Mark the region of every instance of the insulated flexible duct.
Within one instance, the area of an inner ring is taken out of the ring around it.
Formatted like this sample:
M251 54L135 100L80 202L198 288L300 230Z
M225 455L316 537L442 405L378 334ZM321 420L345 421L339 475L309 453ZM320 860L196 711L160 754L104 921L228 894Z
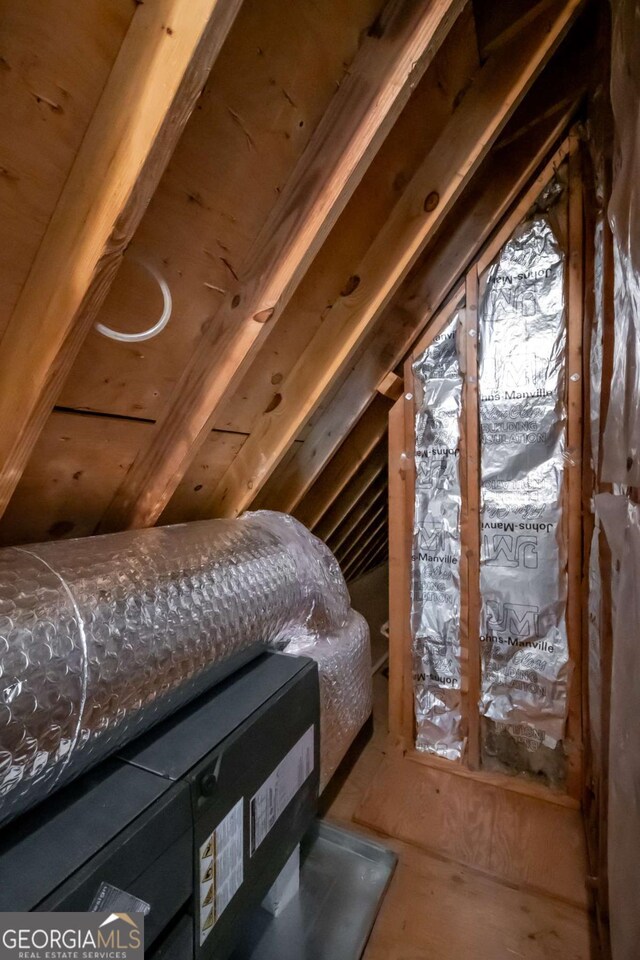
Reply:
M208 688L213 666L259 642L282 650L292 641L302 643L338 635L350 619L349 594L336 560L325 545L289 516L264 511L246 514L238 520L216 520L0 550L0 822L7 821Z

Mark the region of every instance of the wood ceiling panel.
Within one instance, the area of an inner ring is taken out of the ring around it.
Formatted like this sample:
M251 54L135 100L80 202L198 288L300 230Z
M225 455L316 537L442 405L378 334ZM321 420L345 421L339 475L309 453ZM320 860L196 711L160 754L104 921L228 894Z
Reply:
M143 421L80 414L57 410L52 413L36 445L19 484L0 523L0 545L91 535L104 510L152 425ZM199 495L211 490L238 451L245 439L242 435L214 432L202 448L177 492L161 523L181 522L193 519Z
M135 10L132 0L22 0L2 4L0 23L0 115L5 119L0 128L0 336L5 329L85 132Z
M428 69L341 216L325 242L239 388L226 402L214 424L218 428L250 432L264 410L279 400L278 386L287 376L341 294L355 270L360 259L384 224L405 184L410 180L425 154L440 134L478 66L474 20L468 7L456 22L434 61Z
M327 0L321 5L305 0L288 5L284 21L281 0L246 0L170 164L129 248L128 259L148 262L161 272L171 288L174 309L168 327L156 338L136 346L109 341L94 331L88 336L62 392L60 403L68 407L154 419L185 366L204 325L209 323L290 172L309 139L357 49L361 31L375 18L380 0ZM144 267L132 263L117 276L99 320L120 330L141 330L157 319L157 301L152 298Z

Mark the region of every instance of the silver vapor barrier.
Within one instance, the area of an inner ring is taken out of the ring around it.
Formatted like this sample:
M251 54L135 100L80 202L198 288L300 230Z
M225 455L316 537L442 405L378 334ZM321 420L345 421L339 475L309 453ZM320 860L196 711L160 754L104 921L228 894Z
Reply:
M461 708L460 620L460 527L461 491L458 465L462 384L456 343L459 319L458 313L413 364L415 383L415 495L412 586L412 626L417 749L451 759L462 757L465 739Z
M565 619L567 584L565 564L566 549L561 507L566 443L564 255L547 215L540 215L520 226L482 280L479 314L479 384L481 455L481 713L484 718L483 761L495 758L508 767L546 773L552 779L562 778L563 758L561 744L565 729L570 669Z
M291 643L310 644L331 636L334 651L340 649L342 631L367 629L354 624L347 588L335 558L324 544L290 516L260 510L235 520L216 520L0 550L0 823L12 818L208 688L215 666L259 642L285 651ZM362 711L370 704L370 686L359 680L353 683L352 694L363 698ZM352 683L348 658L343 657L341 676L331 674L336 685ZM355 717L357 704L343 702Z

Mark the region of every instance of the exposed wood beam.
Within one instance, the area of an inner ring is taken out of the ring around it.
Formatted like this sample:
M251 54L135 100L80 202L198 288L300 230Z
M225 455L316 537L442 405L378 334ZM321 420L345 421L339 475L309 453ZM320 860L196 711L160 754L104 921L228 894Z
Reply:
M207 435L220 404L237 386L342 210L464 5L463 0L432 0L428 4L409 0L390 0L367 34L351 66L239 271L238 284L225 298L208 337L206 331L160 417L151 443L136 459L103 520L101 529L118 529L153 525Z
M515 36L535 19L543 9L550 5L551 0L518 0L518 2L496 2L496 0L474 0L473 4L476 19L478 38L478 44L481 55L485 57L512 41Z
M360 564L349 573L349 578L348 582L351 583L363 576L378 565L388 558L388 541L386 537L382 537L372 548L362 560Z
M389 733L396 743L404 742L406 747L413 746L414 712L412 665L411 598L413 527L414 504L412 500L413 484L407 450L407 437L413 430L411 402L405 396L395 403L389 415L388 436L389 521L388 532L389 582Z
M309 492L296 511L296 517L309 528L313 528L355 475L360 467L369 457L387 428L389 405L385 398L378 396L373 401L365 413L352 430L346 442L342 444L324 471L317 484Z
M388 519L387 514L381 519L345 566L345 579L353 576L353 572L359 569L359 567L363 560L369 556L371 552L377 550L379 542L382 540L387 539L388 535L387 529L388 525Z
M469 195L464 198L444 227L382 316L349 375L325 409L320 413L295 456L284 470L279 471L262 496L262 504L291 512L309 489L370 402L380 378L404 359L415 339L427 325L471 262L475 258L568 127L574 108L569 106L544 126L534 130L506 154L489 158ZM545 183L545 171L527 192L533 199Z
M62 384L116 274L124 252L152 196L240 6L241 0L159 0L138 5L0 345L3 373L0 383L0 514L4 512Z
M360 262L342 296L332 308L280 390L282 400L276 409L263 415L219 485L211 505L212 516L236 516L250 504L326 394L335 378L339 377L427 243L481 163L516 108L566 32L582 0L557 0L549 10L541 14L508 50L503 50L483 67L442 134L406 188L389 217Z
M370 513L352 541L347 544L345 548L336 555L341 566L348 566L355 554L366 540L367 543L373 528L378 529L379 523L383 516L386 518L388 511L387 502L384 501Z
M358 501L376 482L380 476L386 475L387 463L386 439L383 439L340 496L322 518L314 530L315 534L326 542L345 519Z
M404 385L403 378L390 370L382 379L376 388L378 392L392 401L396 402L402 394Z
M360 526L367 514L381 503L386 500L388 496L386 478L381 476L380 480L357 501L344 521L329 540L328 545L333 552L337 553L343 546L356 528Z

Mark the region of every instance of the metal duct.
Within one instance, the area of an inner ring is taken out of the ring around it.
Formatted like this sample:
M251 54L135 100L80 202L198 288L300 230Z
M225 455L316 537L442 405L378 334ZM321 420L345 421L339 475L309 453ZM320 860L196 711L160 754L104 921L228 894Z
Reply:
M461 706L460 605L460 526L461 492L458 466L462 385L456 342L459 318L458 313L413 364L416 394L415 441L415 494L412 592L412 625L417 749L451 759L460 759L464 750L464 735Z
M15 816L207 688L213 666L259 642L283 649L290 640L302 641L337 633L347 624L350 608L348 591L336 560L326 546L290 516L263 511L232 520L216 520L0 550L0 823Z

